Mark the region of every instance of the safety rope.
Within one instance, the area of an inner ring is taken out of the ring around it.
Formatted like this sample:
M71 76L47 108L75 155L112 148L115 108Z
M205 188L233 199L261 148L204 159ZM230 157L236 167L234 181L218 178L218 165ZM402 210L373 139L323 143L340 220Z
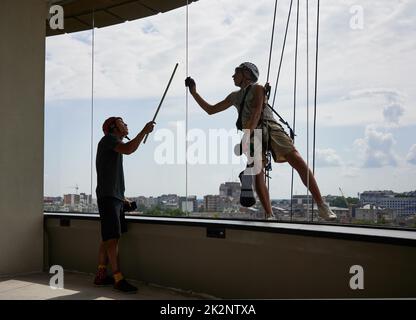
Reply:
M295 133L296 120L297 90L297 73L298 55L299 23L299 0L297 0L297 9L296 30L295 50L294 83L294 94L293 115L293 130ZM290 219L292 222L293 210L293 187L294 173L294 169L292 166L291 175L291 198L290 215ZM295 139L295 137L294 136L293 139L293 143Z
M286 21L285 33L281 52L278 70L276 78L275 86L272 105L266 104L279 119L289 129L291 138L294 139L294 132L288 123L278 114L274 108L279 80L281 71L284 54L286 46L287 37L290 20L293 4L293 0L291 0L288 15ZM270 70L272 53L274 34L276 17L277 7L277 0L275 2L272 31L271 42L269 56L268 68L266 86L266 90L267 98L269 98L270 94L269 76ZM265 175L265 181L267 185L268 190L270 185L270 180L271 162L271 155L269 150L266 158L268 163L267 163ZM267 142L267 150L268 148L268 141Z
M317 90L318 68L318 62L319 32L320 10L320 0L317 0L317 7L316 34L316 38L315 59L315 75L314 102L314 115L313 136L313 176L315 173L315 155L316 147L315 149L316 143L316 122L317 100ZM313 222L314 212L314 202L312 198L312 216L311 218Z
M284 53L286 45L286 42L288 30L290 19L293 1L294 0L291 0L290 5L289 11L287 19L285 33L282 49L280 59L277 76L276 78L275 87L272 105L272 108L274 108L275 101L280 75L282 64Z
M186 199L185 212L188 216L189 215L188 208L188 114L189 96L187 88L185 88L186 94L186 105L185 128L186 135L185 142L185 189ZM188 78L189 74L189 0L187 0L186 3L186 78Z
M307 169L308 167L307 174L307 217L309 218L310 211L309 194L310 181L309 158L309 0L306 0L306 70L307 75L306 78L306 83L307 93L306 102L307 124Z
M272 30L271 35L271 39L269 55L268 65L267 74L267 78L266 83L269 83L269 79L272 56L273 46L275 28L276 16L277 10L278 0L275 0L274 14L273 19Z
M90 174L90 192L92 198L93 190L93 139L93 135L94 113L94 72L95 58L94 60L95 54L95 12L93 9L92 14L92 38L91 71L91 127L91 131L90 138L91 136L90 149L90 169L91 167Z
M278 0L275 0L274 13L272 27L270 46L267 74L265 95L268 100L270 93L269 79L272 57L273 47L275 28L277 8L278 4ZM270 189L270 171L272 170L271 161L271 154L269 150L269 140L267 136L266 153L266 158L265 173L264 177L266 185L268 190ZM262 133L263 131L264 124L262 120ZM268 129L268 121L266 120L267 131Z
M274 113L278 116L280 121L284 123L289 128L293 142L295 135L294 133L296 124L297 84L297 71L298 55L299 33L299 13L300 9L299 4L299 0L297 0L296 38L295 51L295 68L294 91L293 131L287 122L278 114L274 108L278 86L286 44L288 31L293 4L293 0L291 0L287 18L285 32L280 59L275 85L272 106L268 105ZM320 0L317 0L316 41L315 59L314 96L314 113L313 136L313 174L315 174L316 137L316 120L317 98L318 59L319 33L320 11ZM307 97L306 101L307 117L307 169L309 166L309 112L310 81L309 70L310 69L309 56L309 0L306 0L306 65L307 71L306 84L307 88L306 93ZM277 0L275 0L275 4L270 48L266 84L270 91L269 80L270 70L272 55L275 28L277 5ZM311 216L312 222L314 217L314 199L312 199L311 207L309 201L310 187L310 174L308 169L307 174L307 217L309 214L310 206L312 209L312 214ZM291 188L291 221L293 216L293 184L294 170L292 167ZM266 172L265 178L265 182L267 178L267 186L269 190L269 183L270 175ZM270 93L266 88L266 93Z

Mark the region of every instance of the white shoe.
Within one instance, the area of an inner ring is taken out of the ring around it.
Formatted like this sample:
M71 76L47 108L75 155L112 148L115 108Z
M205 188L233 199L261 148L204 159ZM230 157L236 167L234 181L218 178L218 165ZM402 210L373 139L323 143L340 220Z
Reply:
M318 207L319 217L325 220L332 221L337 219L337 217L335 213L329 208L328 204L324 203L322 205L318 205Z
M274 214L271 215L266 218L266 220L275 220L276 222L277 218Z

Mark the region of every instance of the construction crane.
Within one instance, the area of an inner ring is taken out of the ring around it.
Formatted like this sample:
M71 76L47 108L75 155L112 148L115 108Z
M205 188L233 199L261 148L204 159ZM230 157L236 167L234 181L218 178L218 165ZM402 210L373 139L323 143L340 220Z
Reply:
M351 205L349 204L340 186L339 188L340 192L344 201L345 201L345 203L347 206L347 208L350 208Z
M340 192L344 201L347 206L348 210L348 218L347 222L351 222L351 221L353 214L353 208L352 204L349 203L346 198L340 186L339 188Z

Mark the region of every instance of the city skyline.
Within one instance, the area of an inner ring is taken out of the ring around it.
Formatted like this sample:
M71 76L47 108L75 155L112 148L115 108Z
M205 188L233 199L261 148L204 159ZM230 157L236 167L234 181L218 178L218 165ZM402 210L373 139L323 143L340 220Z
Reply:
M181 217L185 216L197 218L256 219L261 220L265 218L265 214L259 199L250 207L241 206L240 201L241 184L233 182L224 182L219 186L217 194L204 195L202 199L195 196L182 196L175 194L165 194L149 197L138 195L127 198L136 203L136 209L128 213L137 215ZM365 225L372 224L388 226L416 228L416 190L404 194L395 192L391 190L373 191L360 192L359 198L352 198L343 196L326 195L324 199L336 214L338 224L358 224ZM296 195L291 199L271 199L272 210L278 221L304 222L313 220L312 206L313 202L311 195ZM44 197L44 212L67 212L98 213L97 200L90 195L82 194L66 194L62 197Z
M416 190L412 190L404 192L396 192L392 190L365 190L356 194L358 196L346 196L342 194L331 194L323 195L324 198L330 197L349 198L354 198L359 199L364 193L371 192L385 192L385 191L394 193L396 195L411 194L412 197L416 197ZM131 199L143 197L146 198L153 198L155 199L160 197L173 195L179 198L186 198L191 199L195 198L200 201L204 199L205 196L221 195L221 191L217 194L212 194L214 193L206 194L202 195L202 197L198 197L197 195L190 195L189 194L187 198L186 195L182 195L173 193L168 193L156 195L147 196L139 194L138 195L126 196L126 198ZM84 197L89 197L93 200L96 200L97 198L93 196L91 198L91 194L81 192L77 194L68 193L61 195L44 195L44 199L55 199L59 198L63 199L67 196L76 195L80 196L84 195ZM311 194L294 194L293 196L294 200L297 197L307 197L305 196L311 197ZM269 200L274 201L291 200L291 198L272 198ZM407 195L404 196L407 197Z

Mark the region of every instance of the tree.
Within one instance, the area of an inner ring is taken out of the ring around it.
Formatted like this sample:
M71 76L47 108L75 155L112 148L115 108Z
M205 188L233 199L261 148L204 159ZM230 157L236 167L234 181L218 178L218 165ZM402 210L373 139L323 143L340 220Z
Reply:
M345 199L343 197L339 196L338 196L333 199L334 200L329 201L330 206L338 207L343 208L348 208L346 201L351 205L354 205L359 203L359 199L357 198L349 197Z
M179 209L163 209L158 206L151 208L144 211L145 216L146 215L161 216L170 216L174 217L181 216L186 216L186 213Z

